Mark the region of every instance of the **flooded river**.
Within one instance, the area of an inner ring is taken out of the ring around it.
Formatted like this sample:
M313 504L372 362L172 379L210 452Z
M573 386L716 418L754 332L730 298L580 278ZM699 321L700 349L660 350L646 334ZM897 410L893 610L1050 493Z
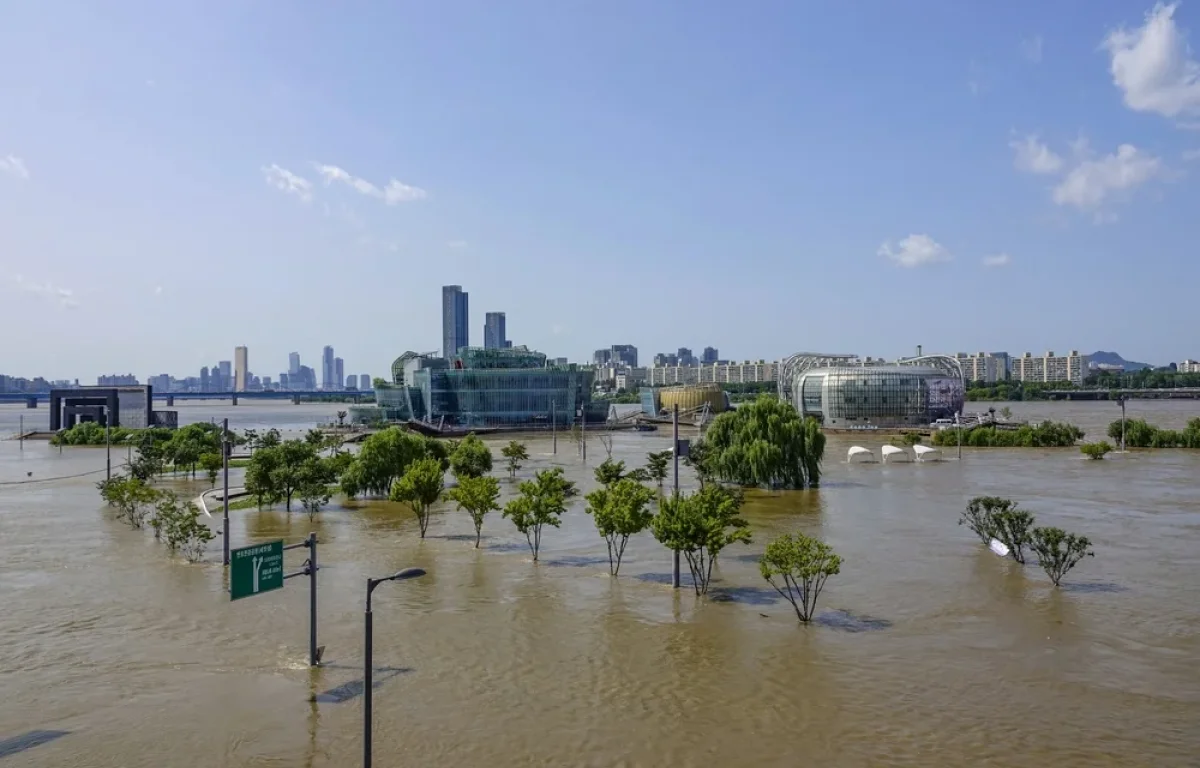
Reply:
M746 510L756 541L723 554L713 596L706 601L669 587L670 557L646 534L632 542L620 578L609 578L603 543L579 503L543 541L542 564L531 563L522 537L496 513L485 522L483 549L472 549L468 516L448 506L437 512L424 542L406 508L384 502L333 504L316 519L275 511L233 512L232 545L282 538L297 543L312 529L320 535L320 634L327 666L307 668L307 585L298 578L279 591L230 603L217 540L204 565L172 560L148 532L132 531L110 518L93 485L104 465L104 449L54 449L43 443L0 443L0 746L0 767L356 766L361 758L362 603L365 579L415 565L429 570L424 579L383 585L375 592L375 765L380 766L872 766L1195 766L1200 757L1200 452L1141 452L1085 463L1077 450L965 450L963 460L921 465L847 465L849 439L830 438L820 491L751 495ZM988 553L956 520L967 499L984 493L1017 498L1041 520L1089 535L1096 549L1055 591L1037 565L1022 567ZM816 625L804 628L758 574L755 558L772 535L797 530L822 537L846 558L842 574L830 580ZM181 423L229 416L233 426L300 428L332 416L335 405L179 406ZM1068 419L1098 438L1120 409L1112 403L1017 403L1014 417ZM603 448L593 438L585 468L568 440L529 440L533 459L521 474L558 464L587 489ZM1133 402L1129 413L1171 428L1200 413L1200 402ZM670 442L667 434L620 433L613 454L635 465ZM39 412L0 407L0 436L16 431L17 417ZM38 739L8 740L37 731L61 732ZM288 571L299 566L304 554L288 552ZM207 484L173 483L191 495ZM877 449L882 439L852 441Z

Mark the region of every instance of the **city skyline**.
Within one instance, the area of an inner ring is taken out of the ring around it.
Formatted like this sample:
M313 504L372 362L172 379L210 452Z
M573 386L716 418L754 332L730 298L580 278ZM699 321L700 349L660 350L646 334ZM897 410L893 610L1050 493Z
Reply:
M1107 0L1061 7L1018 3L954 8L928 3L705 5L640 4L594 9L472 3L467 14L438 3L380 8L368 18L317 4L279 11L218 0L200 14L178 4L80 7L65 15L44 3L17 3L5 17L9 38L0 49L0 86L7 95L0 149L0 302L22 331L5 335L5 370L63 378L126 371L191 370L243 343L277 375L297 341L333 339L351 367L380 371L400 347L441 348L437 287L462 283L476 308L507 311L520 344L578 361L617 338L651 352L672 350L682 335L739 359L776 359L801 349L864 350L890 357L920 342L930 349L1110 349L1157 364L1194 356L1187 305L1171 289L1200 283L1197 219L1200 99L1194 80L1200 5ZM1153 313L1122 309L1135 299L1157 299ZM477 337L484 315L473 312L466 326ZM216 305L199 324L185 312Z

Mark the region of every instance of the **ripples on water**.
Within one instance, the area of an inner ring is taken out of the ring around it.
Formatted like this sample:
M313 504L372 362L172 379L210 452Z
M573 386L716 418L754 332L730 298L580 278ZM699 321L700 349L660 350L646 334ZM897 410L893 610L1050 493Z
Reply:
M646 535L631 542L619 580L608 577L603 543L578 507L544 540L543 563L532 565L523 539L497 514L486 520L482 548L474 550L467 516L449 507L437 513L424 543L404 507L380 501L332 507L311 524L321 537L320 634L328 666L307 670L307 588L297 579L278 592L230 604L216 546L204 566L171 561L149 533L130 532L106 515L90 479L0 487L0 741L36 730L69 734L6 756L9 766L341 766L358 764L360 748L363 579L413 564L430 570L423 580L381 586L375 594L376 665L402 670L376 679L376 761L381 765L525 766L795 766L815 761L836 766L1069 766L1192 765L1200 751L1200 640L1198 454L1168 450L1084 463L1074 451L968 451L962 463L881 466L840 464L850 443L833 437L828 446L827 483L817 493L748 494L755 543L723 554L712 600L669 588L670 557ZM967 498L984 493L1015 497L1045 520L1091 537L1097 550L1054 591L1037 565L1023 567L985 552L955 520ZM846 558L843 574L830 580L815 626L804 628L757 574L756 558L770 536L796 529L821 536ZM0 481L86 472L103 466L103 451L0 445ZM234 545L277 537L299 542L311 528L305 514L235 512ZM621 434L614 451L632 463L666 443L662 435ZM565 440L555 458L541 441L525 474L554 462L591 484ZM292 416L240 407L215 414L281 424ZM1084 403L1068 420L1104 424L1109 411ZM1159 424L1187 416L1172 402ZM291 551L289 569L304 557Z

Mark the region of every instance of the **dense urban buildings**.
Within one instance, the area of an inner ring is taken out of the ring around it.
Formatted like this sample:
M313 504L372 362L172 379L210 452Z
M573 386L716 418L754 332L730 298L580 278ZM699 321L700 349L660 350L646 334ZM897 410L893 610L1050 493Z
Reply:
M104 375L97 377L97 386L111 387L128 386L135 386L139 384L137 377L132 374L127 374L123 375Z
M484 335L484 349L500 349L512 347L506 336L506 316L504 312L489 312L485 314Z
M246 391L248 387L250 373L248 366L248 349L244 346L239 346L235 348L235 376L234 391Z
M636 368L638 364L638 351L636 346L627 344L613 345L607 349L596 350L593 355L593 364L597 366L607 366Z
M1010 378L1015 381L1028 382L1068 382L1078 385L1082 385L1089 369L1087 356L1081 355L1073 349L1068 356L1056 356L1052 350L1037 358L1028 352L1011 360Z
M469 296L459 284L442 287L442 357L448 359L454 358L460 348L469 346Z
M713 347L705 347L702 352L701 361L702 364L716 364L719 360L719 354L717 349Z
M1181 373L1200 373L1200 362L1189 359L1185 359L1177 365L1177 371Z
M1009 356L1005 353L986 353L980 352L975 354L959 353L955 355L963 369L964 378L969 382L978 381L992 383L1008 379Z

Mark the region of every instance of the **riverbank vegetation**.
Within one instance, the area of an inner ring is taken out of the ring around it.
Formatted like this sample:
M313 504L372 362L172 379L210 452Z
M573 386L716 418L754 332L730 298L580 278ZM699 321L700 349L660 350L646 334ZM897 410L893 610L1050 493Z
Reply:
M163 540L172 553L181 552L189 562L199 561L203 556L207 543L214 538L213 532L200 521L201 510L192 502L183 500L173 492L154 489L140 479L118 475L97 484L102 498L108 505L116 510L117 518L131 527L139 530L150 524L156 539Z
M1086 443L1080 446L1081 453L1091 460L1102 460L1106 454L1113 450L1113 446L1104 440L1098 442Z
M747 487L761 487L771 489L800 489L819 486L825 438L816 419L804 419L792 405L770 397L759 397L751 403L719 415L713 420L705 436L691 447L691 462L703 479L711 478Z
M1148 423L1143 419L1125 419L1124 424L1125 447L1142 448L1181 448L1200 449L1200 418L1194 418L1189 420L1183 430L1175 430L1163 429ZM1115 420L1108 426L1107 436L1119 444L1122 436L1122 420Z
M1045 421L1035 425L1023 425L1016 430L1003 429L993 426L981 426L973 428L953 427L934 432L931 440L934 446L957 446L960 439L963 446L974 447L1072 447L1085 436L1084 431L1075 426L1062 422Z
M1062 578L1085 557L1094 556L1090 541L1085 537L1064 531L1056 527L1040 527L1035 525L1035 516L1030 512L1019 509L1015 501L997 497L976 497L971 500L959 520L959 524L968 526L986 546L994 540L1000 542L1014 561L1024 565L1026 548L1037 555L1039 563L1056 587L1060 586Z
M741 491L716 484L710 484L689 495L676 495L660 500L658 513L653 517L650 527L655 539L670 551L682 553L691 573L694 590L698 596L707 594L712 580L712 572L720 553L731 544L738 542L749 544L752 540L748 522L739 515L743 500Z

